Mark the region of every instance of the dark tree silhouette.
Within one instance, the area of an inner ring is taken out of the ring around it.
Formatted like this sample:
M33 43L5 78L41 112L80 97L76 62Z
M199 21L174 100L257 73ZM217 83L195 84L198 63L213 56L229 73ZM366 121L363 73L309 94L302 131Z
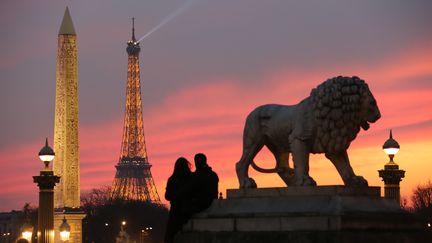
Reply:
M111 187L107 186L102 186L104 187L91 189L89 192L85 193L81 196L81 205L84 210L88 215L91 215L95 212L91 211L94 210L99 207L110 203L110 195Z
M414 189L412 197L413 209L416 211L424 210L432 207L432 182L428 181L427 183L423 185L419 185Z
M84 243L114 243L117 236L120 230L122 221L126 221L125 230L131 237L131 241L158 243L163 241L168 214L168 209L163 205L137 201L112 200L108 197L110 191L108 187L98 189L94 189L82 196L82 206L87 215L83 222L83 233Z
M428 222L432 222L432 182L428 180L428 182L422 185L419 185L414 189L413 194L411 197L412 205L412 209L414 213L416 213L422 217L424 217Z

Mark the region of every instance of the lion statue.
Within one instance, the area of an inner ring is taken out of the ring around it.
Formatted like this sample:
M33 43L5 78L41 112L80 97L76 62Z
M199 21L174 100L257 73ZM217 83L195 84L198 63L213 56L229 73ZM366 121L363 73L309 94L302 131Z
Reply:
M272 104L265 105L258 107L249 114L246 120L243 138L243 152L240 160L236 165L236 171L239 182L240 188L256 188L257 186L254 180L248 176L249 164L259 172L270 173L277 173L288 186L315 186L316 182L309 175L309 153L323 153L333 163L343 180L344 184L348 186L368 186L367 181L361 176L357 176L352 169L347 152L349 145L356 137L361 128L367 130L370 123L377 121L381 116L376 101L364 80L357 77L344 77L340 76L325 81L312 90L310 95L299 103L292 106ZM276 161L276 168L266 169L258 167L254 161L254 158L264 145L274 154ZM292 152L293 162L293 169L289 165L289 156Z

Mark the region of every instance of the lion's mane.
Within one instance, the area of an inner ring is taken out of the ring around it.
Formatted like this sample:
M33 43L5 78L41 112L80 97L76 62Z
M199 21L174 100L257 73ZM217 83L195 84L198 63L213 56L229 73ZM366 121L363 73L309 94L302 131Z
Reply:
M363 118L360 115L361 108L363 101L370 93L369 89L365 81L357 77L345 77L339 76L327 80L312 90L310 96L312 100L313 115L316 121L316 137L314 145L314 150L318 152L325 152L329 153L342 151L347 149L352 141L354 140L360 130L360 125Z

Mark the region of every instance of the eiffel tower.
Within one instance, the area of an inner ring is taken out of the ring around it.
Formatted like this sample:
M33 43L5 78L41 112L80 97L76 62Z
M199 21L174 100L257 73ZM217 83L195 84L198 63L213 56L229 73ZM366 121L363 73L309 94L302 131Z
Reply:
M116 173L111 191L111 198L115 199L144 201L155 203L160 203L160 199L150 170L151 165L148 161L144 133L142 109L140 81L139 58L140 47L135 37L134 28L134 18L132 18L132 37L127 43L128 65L126 97L123 134L119 161L116 167Z

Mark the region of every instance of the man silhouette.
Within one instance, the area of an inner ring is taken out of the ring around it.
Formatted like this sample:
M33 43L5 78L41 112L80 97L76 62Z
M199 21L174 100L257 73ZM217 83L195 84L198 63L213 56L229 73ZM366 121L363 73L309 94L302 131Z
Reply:
M208 208L211 204L213 200L218 198L218 185L219 179L216 173L208 166L206 157L203 153L199 153L194 156L195 167L196 169L192 177L192 184L193 189L191 193L195 208L194 209L195 213L202 211Z

